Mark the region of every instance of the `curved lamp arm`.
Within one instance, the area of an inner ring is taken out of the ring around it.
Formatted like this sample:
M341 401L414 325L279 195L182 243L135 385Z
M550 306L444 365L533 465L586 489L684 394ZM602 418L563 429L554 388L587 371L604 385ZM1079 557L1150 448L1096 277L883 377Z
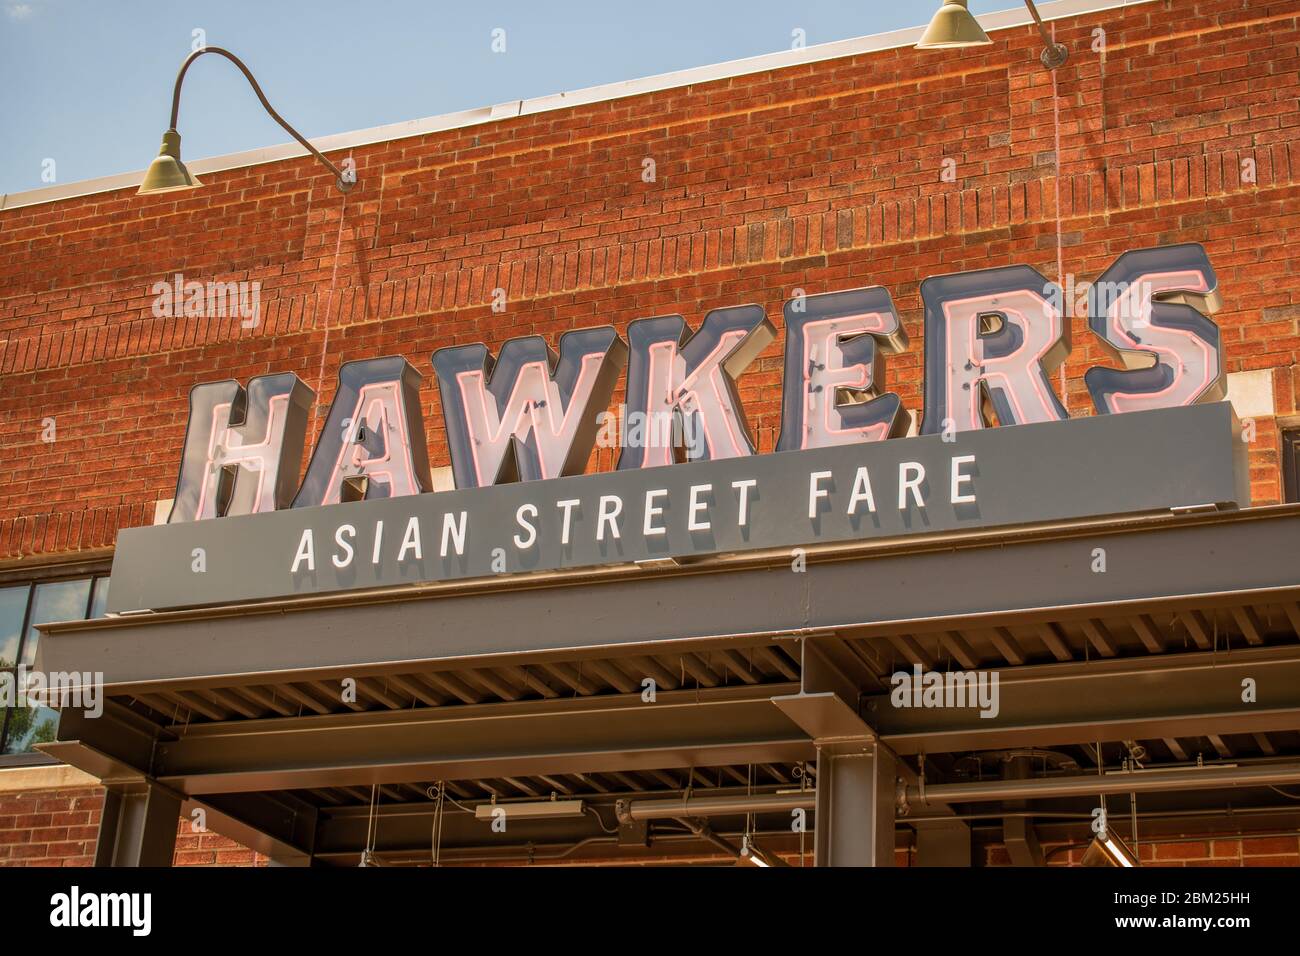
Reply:
M942 0L942 4L915 45L917 49L944 49L988 46L993 42L969 10L969 0ZM1044 66L1054 72L1068 61L1069 51L1065 45L1054 40L1033 0L1024 0L1045 45L1040 57Z
M1068 58L1069 52L1067 47L1063 44L1056 42L1048 31L1036 6L1034 0L1024 0L1033 18L1045 45L1040 58L1046 68L1050 70L1055 70L1064 65Z
M342 171L278 114L268 101L256 79L244 63L230 51L219 47L207 46L190 54L180 68L175 81L171 111L169 131L175 133L177 129L181 89L186 73L193 62L203 54L214 53L223 56L235 64L247 79L263 107L271 117L334 174L338 188L346 194L355 183L355 176L350 181Z

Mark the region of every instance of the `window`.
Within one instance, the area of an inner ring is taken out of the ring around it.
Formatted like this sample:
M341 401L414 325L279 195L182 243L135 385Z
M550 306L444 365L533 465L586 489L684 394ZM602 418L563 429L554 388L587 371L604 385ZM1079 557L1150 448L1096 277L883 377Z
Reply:
M0 717L0 755L30 754L37 743L53 740L58 721L58 712L42 706L14 707L20 669L32 670L40 636L37 625L57 621L77 620L104 616L109 584L108 577L85 578L53 580L0 587L0 676L5 688L3 713Z
M1291 429L1282 431L1281 450L1281 465L1283 474L1284 494L1284 501L1292 503L1300 502L1300 429Z

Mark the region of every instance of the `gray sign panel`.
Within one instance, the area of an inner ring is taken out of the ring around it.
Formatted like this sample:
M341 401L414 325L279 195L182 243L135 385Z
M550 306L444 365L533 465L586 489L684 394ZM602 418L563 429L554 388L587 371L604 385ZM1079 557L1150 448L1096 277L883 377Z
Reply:
M1244 450L1230 404L1220 403L958 433L949 441L936 435L394 498L123 530L118 537L109 602L110 612L214 605L447 580L894 537L1198 506L1250 504Z

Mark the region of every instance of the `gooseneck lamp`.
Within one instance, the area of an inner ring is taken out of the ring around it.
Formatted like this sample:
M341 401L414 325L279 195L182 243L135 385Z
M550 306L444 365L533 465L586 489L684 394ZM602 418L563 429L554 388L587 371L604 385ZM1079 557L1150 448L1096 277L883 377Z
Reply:
M270 104L252 73L238 57L223 48L208 46L194 52L183 62L177 75L174 88L169 128L164 132L159 155L149 166L137 196L193 188L202 184L186 167L180 159L180 135L177 130L181 89L187 70L198 57L208 53L219 54L234 63L245 76L267 113L327 168L333 173L339 190L346 194L355 183L355 176L343 172L279 115Z
M935 49L958 48L989 45L993 43L968 9L968 0L945 0L915 48L920 49ZM1046 68L1054 71L1067 62L1069 51L1065 45L1054 41L1047 29L1033 0L1024 0L1045 43L1040 59Z

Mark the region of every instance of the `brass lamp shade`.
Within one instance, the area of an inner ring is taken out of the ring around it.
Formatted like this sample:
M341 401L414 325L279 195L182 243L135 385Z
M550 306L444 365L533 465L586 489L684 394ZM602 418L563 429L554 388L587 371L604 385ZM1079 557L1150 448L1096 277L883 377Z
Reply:
M916 45L917 49L959 48L992 44L991 40L968 9L968 0L944 0L943 4L933 18L921 39Z
M180 159L180 134L174 129L169 129L163 135L162 145L158 157L150 164L137 195L150 194L193 188L202 185L196 176L190 173Z

